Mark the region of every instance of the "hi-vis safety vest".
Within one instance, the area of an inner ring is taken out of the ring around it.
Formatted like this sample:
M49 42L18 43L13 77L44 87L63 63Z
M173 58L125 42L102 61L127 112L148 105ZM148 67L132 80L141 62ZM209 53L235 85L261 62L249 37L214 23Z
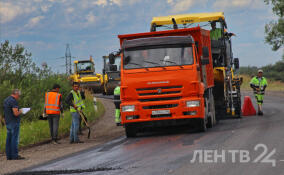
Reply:
M61 94L60 94L56 92L47 92L45 95L45 111L47 115L52 114L60 114L60 106L59 101L61 97Z
M214 29L216 30L211 30L210 32L210 36L211 40L217 40L222 37L222 29L218 28Z
M74 103L77 107L77 110L82 110L80 109L85 108L85 106L82 99L81 94L80 92L76 93L73 89L71 92L73 95ZM71 106L70 107L70 112L77 112L75 108Z
M120 86L117 86L114 90L114 102L116 106L117 109L121 108L119 106L121 102L120 99Z
M254 93L256 94L263 95L266 87L267 85L267 81L265 77L262 77L260 81L259 80L257 76L256 76L252 78L250 82L251 87L254 89ZM257 92L256 88L259 88L260 90L260 92Z

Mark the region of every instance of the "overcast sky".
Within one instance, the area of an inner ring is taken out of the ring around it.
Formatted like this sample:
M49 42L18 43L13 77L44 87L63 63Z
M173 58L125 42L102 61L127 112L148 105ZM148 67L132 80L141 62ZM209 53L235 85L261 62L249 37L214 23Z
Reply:
M33 54L33 60L38 64L45 62L56 71L64 72L64 59L54 59L65 55L66 44L70 43L72 56L81 59L88 59L91 54L95 60L96 68L101 73L102 65L102 56L119 49L118 34L145 32L149 31L151 18L155 16L164 16L174 14L209 12L224 12L228 26L228 30L238 35L233 38L233 43L234 57L239 57L241 66L261 66L274 63L281 59L281 51L277 52L273 52L270 45L264 43L264 25L270 21L277 19L272 13L271 6L266 5L262 0L79 0L0 0L0 41L9 40L12 44L21 43L27 50Z

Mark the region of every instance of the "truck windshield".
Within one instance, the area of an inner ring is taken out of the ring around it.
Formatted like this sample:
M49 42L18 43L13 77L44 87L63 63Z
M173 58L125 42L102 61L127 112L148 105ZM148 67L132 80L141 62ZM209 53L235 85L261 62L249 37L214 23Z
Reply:
M185 65L189 65L193 64L193 58L192 47L186 46L184 47L175 47L151 48L143 49L145 48L139 49L133 49L135 48L125 50L124 53L124 69L131 69L144 68L159 67L176 66Z
M87 71L94 71L93 68L93 64L90 62L81 62L77 64L77 68L78 72Z

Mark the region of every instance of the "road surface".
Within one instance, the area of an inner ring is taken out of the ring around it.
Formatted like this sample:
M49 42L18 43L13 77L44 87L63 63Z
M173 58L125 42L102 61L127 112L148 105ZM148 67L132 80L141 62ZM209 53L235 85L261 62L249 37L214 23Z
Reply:
M205 133L198 133L186 128L182 128L174 131L170 130L148 133L133 139L128 139L124 136L102 145L34 167L21 171L20 174L31 174L31 170L35 174L105 174L109 175L126 174L147 175L170 174L175 175L192 174L196 175L211 174L215 174L238 175L242 174L259 175L273 175L284 174L284 107L284 98L275 96L265 96L264 116L252 116L239 119L222 120L214 128L210 129ZM197 156L195 162L193 157L196 152L202 153ZM255 160L261 156L261 160ZM257 144L259 149L255 150ZM264 147L268 147L266 152ZM265 153L264 157L260 154Z

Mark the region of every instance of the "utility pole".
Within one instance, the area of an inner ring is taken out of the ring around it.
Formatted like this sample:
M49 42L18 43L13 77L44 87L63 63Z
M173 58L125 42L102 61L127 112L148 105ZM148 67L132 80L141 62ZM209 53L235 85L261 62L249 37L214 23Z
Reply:
M71 60L72 56L71 58L71 53L69 44L66 44L66 50L65 54L66 64L65 62L66 66L66 74L69 75L72 73L72 67L71 69L72 63L71 65Z

